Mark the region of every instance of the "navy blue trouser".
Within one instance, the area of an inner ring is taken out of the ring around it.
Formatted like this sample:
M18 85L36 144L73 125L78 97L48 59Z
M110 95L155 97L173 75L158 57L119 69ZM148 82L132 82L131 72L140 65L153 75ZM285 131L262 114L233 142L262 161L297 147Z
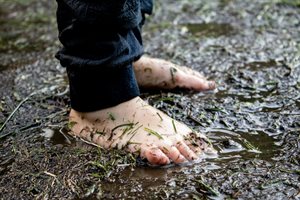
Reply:
M153 5L152 0L57 0L57 19L59 34L59 39L64 47L56 54L62 66L66 66L70 85L71 108L81 112L88 112L110 107L129 100L139 95L139 91L137 83L135 79L132 63L141 57L143 49L141 30L145 18L144 14L151 14Z

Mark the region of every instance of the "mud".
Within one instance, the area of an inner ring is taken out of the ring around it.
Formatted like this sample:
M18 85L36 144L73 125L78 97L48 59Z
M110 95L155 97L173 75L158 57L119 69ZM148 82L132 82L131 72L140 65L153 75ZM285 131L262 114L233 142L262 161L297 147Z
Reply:
M219 153L218 157L204 158L194 163L160 168L149 166L143 160L116 150L108 152L71 137L67 133L67 117L69 108L68 89L65 71L53 57L59 47L55 21L55 5L53 1L39 0L21 0L10 2L0 0L0 81L0 172L0 199L273 199L300 199L300 136L300 75L300 1L279 0L247 1L240 0L192 1L180 1L160 0L156 2L154 15L149 17L144 29L145 54L152 56L167 59L197 70L218 83L218 90L213 92L197 93L186 91L143 91L142 97L152 105L208 136ZM10 121L5 122L11 116Z

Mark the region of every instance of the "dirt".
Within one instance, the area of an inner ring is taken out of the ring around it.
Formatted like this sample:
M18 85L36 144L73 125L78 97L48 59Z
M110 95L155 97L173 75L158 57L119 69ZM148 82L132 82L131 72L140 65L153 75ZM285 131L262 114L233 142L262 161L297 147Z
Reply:
M60 46L57 37L54 2L43 0L17 0L9 3L4 0L0 0L0 81L0 138L0 199L273 199L300 199L300 92L300 2L293 0L256 0L252 1L234 0L199 1L193 0L176 1L164 0L156 0L154 16L149 17L143 32L146 54L152 56L170 60L197 70L218 83L218 90L213 92L197 93L179 90L175 91L143 91L142 98L176 119L207 135L219 153L218 157L205 158L197 163L163 167L152 167L140 159L116 150L108 152L67 135L67 117L69 109L68 86L65 70L53 56Z

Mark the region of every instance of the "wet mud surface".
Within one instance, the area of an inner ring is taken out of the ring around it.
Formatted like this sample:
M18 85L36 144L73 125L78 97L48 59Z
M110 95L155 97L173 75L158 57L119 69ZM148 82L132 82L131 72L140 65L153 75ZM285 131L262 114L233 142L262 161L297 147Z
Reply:
M67 118L69 105L67 81L65 71L53 57L59 46L57 39L55 19L55 4L51 1L21 0L10 2L0 0L0 82L0 199L300 199L300 193L300 75L300 2L285 0L258 0L252 1L232 0L200 1L156 1L155 14L149 18L144 30L145 54L166 59L188 66L201 72L218 83L218 91L202 93L194 93L186 91L143 91L142 98L176 119L207 135L220 154L216 158L204 158L196 163L159 168L148 166L142 161L118 151L106 152L67 135Z

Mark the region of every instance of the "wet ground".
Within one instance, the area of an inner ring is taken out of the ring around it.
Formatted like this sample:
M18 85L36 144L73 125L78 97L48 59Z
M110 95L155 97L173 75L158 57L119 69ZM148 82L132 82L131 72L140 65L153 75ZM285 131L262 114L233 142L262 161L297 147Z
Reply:
M216 80L219 86L217 91L206 93L193 93L185 91L168 92L164 91L144 91L142 97L171 116L206 134L212 141L219 154L217 158L206 158L199 162L187 165L158 168L149 167L140 160L117 151L107 152L75 139L67 135L67 115L69 107L67 80L65 73L53 56L59 47L54 14L55 10L55 2L43 0L16 0L11 2L0 0L0 127L0 199L156 199L300 199L300 56L300 2L296 0L224 0L206 1L187 0L181 1L161 0L156 2L155 14L149 18L144 30L145 54L174 61L200 71L212 79Z

